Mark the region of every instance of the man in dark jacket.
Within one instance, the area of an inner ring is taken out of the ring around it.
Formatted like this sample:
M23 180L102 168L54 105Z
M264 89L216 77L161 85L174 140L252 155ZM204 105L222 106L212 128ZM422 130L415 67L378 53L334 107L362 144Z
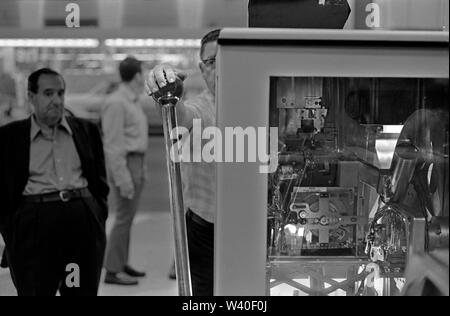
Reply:
M98 128L91 123L77 118L64 116L65 81L59 73L45 67L32 73L28 79L28 97L34 108L34 114L27 119L11 123L0 128L0 231L5 241L6 258L10 268L12 279L19 295L55 295L58 289L61 295L97 295L105 246L105 221L107 217L107 206L106 202L109 189L107 185L102 142Z

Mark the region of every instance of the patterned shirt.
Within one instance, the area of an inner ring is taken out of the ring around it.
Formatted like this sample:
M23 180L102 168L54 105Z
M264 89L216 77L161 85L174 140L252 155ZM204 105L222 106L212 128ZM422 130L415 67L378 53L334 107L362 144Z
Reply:
M199 216L208 221L213 223L215 218L216 208L216 166L215 162L209 163L203 162L182 162L182 168L183 194L185 208L190 209ZM198 96L190 100L186 100L184 103L187 111L191 111L194 119L201 119L203 129L207 127L216 125L216 113L214 97L207 89ZM192 150L193 139L192 141L192 128L190 134L190 145ZM182 146L187 144L185 136L182 140ZM202 148L207 141L202 139ZM199 154L194 152L192 156Z

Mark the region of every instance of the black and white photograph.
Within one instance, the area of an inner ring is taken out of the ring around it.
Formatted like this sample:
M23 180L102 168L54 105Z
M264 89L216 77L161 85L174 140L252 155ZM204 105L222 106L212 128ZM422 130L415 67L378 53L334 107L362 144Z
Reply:
M169 297L158 302L172 313L272 313L303 304L292 296L449 296L449 0L0 0L0 296L126 296Z

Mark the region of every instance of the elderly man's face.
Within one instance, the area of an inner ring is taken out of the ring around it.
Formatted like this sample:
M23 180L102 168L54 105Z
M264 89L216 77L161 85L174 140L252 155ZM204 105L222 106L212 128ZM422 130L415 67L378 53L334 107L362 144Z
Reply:
M36 116L38 121L50 127L56 126L60 121L64 112L64 105L65 85L62 78L60 76L47 74L42 74L38 80L38 89L37 93L29 92L29 98L34 107Z
M201 57L202 62L200 62L199 66L206 84L213 95L215 95L215 90L216 62L215 60L217 52L217 41L213 41L211 42L207 42L204 47L203 53Z

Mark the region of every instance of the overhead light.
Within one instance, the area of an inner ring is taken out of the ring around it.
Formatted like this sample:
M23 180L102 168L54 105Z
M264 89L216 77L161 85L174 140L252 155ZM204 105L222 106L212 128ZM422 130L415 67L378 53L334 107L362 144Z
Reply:
M83 38L85 39L0 39L0 47L71 47L90 48L99 47L99 40L95 39Z
M403 128L403 125L383 125L383 128L382 133L385 134L400 134Z
M129 39L118 38L114 39L105 39L105 45L111 47L148 47L163 48L178 47L178 48L182 47L189 48L199 48L201 40L197 39L153 39L149 38L145 39Z

